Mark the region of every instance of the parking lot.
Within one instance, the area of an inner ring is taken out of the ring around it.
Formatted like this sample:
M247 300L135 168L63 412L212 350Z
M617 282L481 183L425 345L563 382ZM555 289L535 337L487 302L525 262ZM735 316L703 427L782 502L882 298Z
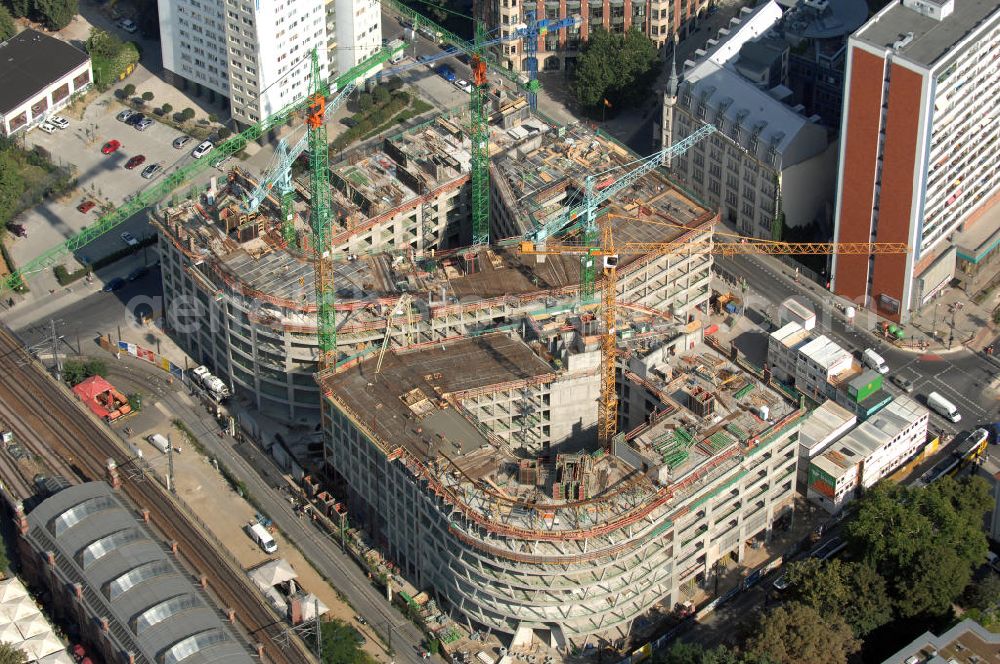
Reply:
M107 95L87 107L81 120L69 117L69 126L50 134L35 128L25 136L26 147L39 146L48 152L55 163L73 166L78 185L75 190L58 199L49 199L19 217L18 222L26 227L27 237L18 239L9 247L16 263L22 264L63 241L99 218L101 204L120 205L130 196L156 183L164 174L192 161L191 151L198 143L192 140L182 149L175 149L171 144L181 133L156 121L142 132L115 118L125 107ZM105 255L125 245L119 234L126 230L140 239L149 233L149 227L142 214L124 223L117 231L97 240L83 251L84 255L96 257ZM164 170L155 178L149 181L141 176L143 169L152 164L160 164ZM130 171L124 167L131 159L139 155L145 156L144 162ZM102 147L112 140L119 141L120 147L109 154L102 154ZM87 200L98 204L84 214L76 208ZM202 182L217 172L213 170L200 178Z

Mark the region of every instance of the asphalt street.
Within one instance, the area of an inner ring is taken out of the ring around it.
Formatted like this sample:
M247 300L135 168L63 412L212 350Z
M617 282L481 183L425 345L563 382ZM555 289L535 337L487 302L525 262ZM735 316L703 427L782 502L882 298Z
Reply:
M915 383L914 396L923 403L928 392L936 391L955 403L962 416L962 421L956 425L932 412L932 428L950 433L971 428L976 424L1000 420L1000 405L990 385L996 378L997 368L985 358L969 351L961 350L948 353L920 353L904 351L886 343L873 333L875 322L868 323L860 310L854 325L849 324L844 314L834 306L832 294L817 285L804 280L798 285L788 275L792 270L754 256L716 257L717 269L737 278L746 278L751 293L760 294L771 303L766 313L770 320L776 321L778 304L785 299L796 296L811 304L817 315L817 328L847 349L854 351L873 348L884 357L892 373L901 373ZM901 391L886 381L890 392L897 394Z

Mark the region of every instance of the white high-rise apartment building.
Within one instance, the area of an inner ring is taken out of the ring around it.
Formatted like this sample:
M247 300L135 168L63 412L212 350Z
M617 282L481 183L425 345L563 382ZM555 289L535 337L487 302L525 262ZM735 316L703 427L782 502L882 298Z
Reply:
M339 72L343 73L376 53L381 47L381 13L379 0L334 0L336 7L336 39L338 46L336 60Z
M229 98L234 119L244 124L255 123L307 93L310 73L309 58L313 48L319 48L321 74L325 78L351 67L377 51L381 44L381 27L378 3L373 0L263 0L159 0L162 55L169 80L185 79Z

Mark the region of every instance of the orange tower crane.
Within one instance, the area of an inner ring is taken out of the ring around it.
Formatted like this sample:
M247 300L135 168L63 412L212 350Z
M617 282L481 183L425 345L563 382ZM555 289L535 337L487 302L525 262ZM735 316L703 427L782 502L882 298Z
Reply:
M520 253L527 255L565 255L586 256L603 259L602 311L604 326L600 343L602 355L601 380L601 393L598 411L598 442L607 449L617 431L616 361L617 357L616 330L617 307L616 302L617 268L619 256L636 255L708 254L729 256L736 255L827 255L906 254L910 248L904 243L857 242L853 243L815 242L802 243L749 239L733 234L718 232L714 235L733 240L718 243L712 239L697 241L681 239L670 242L625 242L615 245L610 220L614 218L661 224L684 230L696 230L677 224L670 224L609 213L601 223L601 241L599 245L546 243L538 244L528 241L520 243Z

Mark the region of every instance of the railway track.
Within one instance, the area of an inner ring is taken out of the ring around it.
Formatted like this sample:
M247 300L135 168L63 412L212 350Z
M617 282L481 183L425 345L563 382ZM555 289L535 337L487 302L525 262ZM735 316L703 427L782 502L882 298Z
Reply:
M70 480L101 480L106 478L106 461L110 458L119 460L129 456L79 403L73 400L34 363L25 362L26 355L19 341L6 327L0 327L0 407L17 435L32 441L28 447L66 469ZM256 589L251 586L244 572L219 551L210 536L189 520L171 496L156 482L143 475L137 480L129 479L128 473L119 473L124 493L139 507L149 510L151 519L166 539L178 541L179 551L193 569L208 578L210 587L225 607L233 608L250 637L262 645L268 661L278 664L299 664L315 660L298 638L284 639L285 626L280 618L258 598ZM0 453L0 471L5 477L10 468L3 467L10 459ZM31 492L30 482L19 488Z

